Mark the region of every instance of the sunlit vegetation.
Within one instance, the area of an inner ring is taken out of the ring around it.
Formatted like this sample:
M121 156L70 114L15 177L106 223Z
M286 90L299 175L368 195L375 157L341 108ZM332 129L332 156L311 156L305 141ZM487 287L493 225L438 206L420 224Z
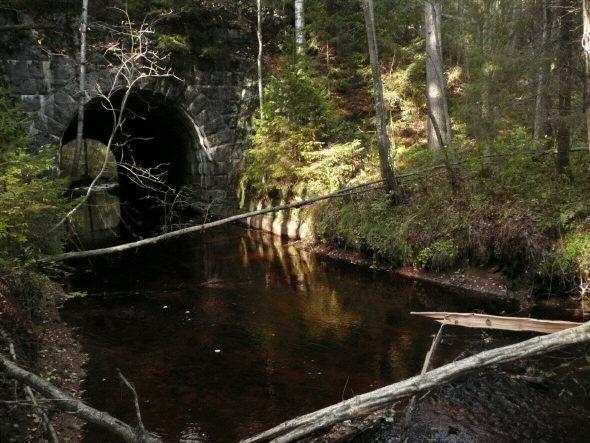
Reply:
M445 11L477 17L473 20L445 21L445 73L453 128L452 157L460 177L460 188L453 193L444 169L433 167L441 163L426 146L424 79L424 40L419 28L412 25L421 21L419 4L387 9L382 2L376 2L385 98L390 118L389 133L395 144L395 162L397 174L419 173L403 180L404 203L393 207L381 191L326 203L307 214L314 219L317 237L324 242L362 251L397 266L408 265L438 271L453 269L462 265L493 266L539 290L574 289L588 271L588 205L583 196L589 185L590 160L587 153L572 153L567 176L555 173L555 156L548 152L535 156L535 151L551 150L557 142L555 129L563 119L555 107L547 109L547 131L539 142L531 140L531 113L534 107L537 66L552 58L550 51L539 57L539 50L526 39L529 34L539 32L540 23L527 15L527 6L510 18L514 23L503 20L509 10L481 10L475 3L462 6L445 4ZM310 42L304 65L288 56L292 47L278 45L274 63L268 66L265 119L256 123L242 179L254 193L288 197L319 194L379 176L370 102L370 82L362 17L359 6L342 7L319 1L308 9ZM567 120L572 129L571 147L584 143L578 105ZM486 38L494 43L494 51L488 49L489 42L478 40L482 22L495 27ZM581 99L581 84L575 84L571 99L577 104ZM482 111L482 94L486 94L490 109ZM581 67L580 50L571 62ZM551 100L555 93L548 88L544 100ZM558 82L556 76L552 76L547 85Z

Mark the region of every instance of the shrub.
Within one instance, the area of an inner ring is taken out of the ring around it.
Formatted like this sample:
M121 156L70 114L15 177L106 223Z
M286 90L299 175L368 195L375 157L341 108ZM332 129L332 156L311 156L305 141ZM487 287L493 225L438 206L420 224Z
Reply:
M445 271L454 267L458 260L459 255L458 250L453 241L449 239L435 241L429 246L421 250L416 259L417 263L416 264L421 268L436 271Z
M63 229L52 229L64 212L65 205L62 184L53 178L51 172L54 168L53 147L44 147L36 152L31 152L27 146L26 127L26 118L19 108L9 99L5 91L0 91L0 174L0 268L6 272L30 263L43 254L50 254L62 251Z
M263 111L264 119L256 119L256 132L251 138L251 146L246 153L246 169L243 176L255 190L265 192L275 189L288 189L305 177L310 158L315 155L321 157L320 153L337 131L339 120L327 92L312 74L310 69L303 64L288 65L284 70L271 78L267 84Z

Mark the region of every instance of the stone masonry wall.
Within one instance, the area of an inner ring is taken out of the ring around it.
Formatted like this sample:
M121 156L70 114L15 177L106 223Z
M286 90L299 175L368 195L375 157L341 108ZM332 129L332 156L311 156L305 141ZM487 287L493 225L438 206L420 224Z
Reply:
M214 200L225 206L233 206L232 192L229 187L231 174L241 157L244 135L244 110L249 108L254 101L252 91L253 83L249 78L251 65L245 60L238 59L217 64L212 62L202 66L193 60L182 60L175 74L183 80L164 80L141 86L161 94L169 102L180 108L193 125L195 137L194 149L195 167L193 180L196 200L207 202ZM35 143L60 145L65 130L76 116L78 89L75 39L64 39L62 51L58 52L41 41L36 31L0 32L0 82L9 88L10 93L20 101L31 118L30 133ZM87 85L110 85L111 72L100 53L89 53ZM237 30L218 27L209 32L217 45L226 45L229 49L228 54L232 53L231 48L244 48L251 37ZM32 19L11 9L0 9L0 25L27 23ZM66 26L59 15L53 21L57 27ZM90 99L96 93L94 88L89 88ZM65 31L75 34L75 25L69 24L72 29Z

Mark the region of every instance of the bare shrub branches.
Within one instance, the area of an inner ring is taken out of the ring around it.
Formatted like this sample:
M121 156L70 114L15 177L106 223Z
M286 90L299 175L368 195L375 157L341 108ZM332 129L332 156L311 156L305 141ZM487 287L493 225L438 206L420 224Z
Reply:
M0 368L4 370L8 376L33 389L47 399L53 401L54 406L64 411L72 414L90 423L94 424L119 437L129 443L160 443L162 440L157 436L146 431L142 424L136 428L133 427L105 412L97 410L74 398L65 393L50 383L42 379L36 375L20 367L7 358L0 354ZM137 408L138 407L137 396L134 389L132 389Z
M124 18L119 28L103 26L110 34L110 39L104 49L104 56L109 62L109 67L113 73L113 77L109 87L105 89L99 84L95 85L97 96L102 102L105 109L111 113L112 121L112 126L100 171L96 175L88 187L85 194L77 203L51 230L55 230L65 222L71 219L72 215L84 205L107 168L108 162L108 155L115 146L120 149L124 149L129 144L130 139L117 140L124 132L127 102L132 94L139 88L158 79L175 77L168 65L168 57L152 49L151 40L153 33L153 23L145 20L137 25L132 21L126 10L115 8L121 12ZM148 183L163 185L162 176L151 168L141 168L133 162L129 164L122 163L119 164L135 182L144 186ZM123 90L123 95L118 106L115 101L115 96Z

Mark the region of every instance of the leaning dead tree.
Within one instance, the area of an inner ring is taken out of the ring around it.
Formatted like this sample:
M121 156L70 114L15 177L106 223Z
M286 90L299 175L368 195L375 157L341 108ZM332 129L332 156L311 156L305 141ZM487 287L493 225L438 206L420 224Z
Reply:
M496 365L543 354L571 345L590 341L590 321L580 326L506 346L482 352L429 371L421 375L357 396L336 404L285 422L267 431L242 441L242 443L250 443L271 441L276 442L289 442L298 440L316 433L342 421L365 415L393 404L397 400L441 386L469 372Z
M39 402L50 400L53 406L72 414L107 431L129 443L161 443L161 439L157 436L146 431L138 411L138 427L133 427L103 411L97 410L74 398L62 391L52 384L44 380L14 363L9 359L0 354L0 367L10 378L14 379L35 391L44 397L44 400L39 399ZM128 381L120 373L120 377L133 393L136 410L138 410L137 394Z
M110 33L110 40L107 44L104 53L113 73L112 81L108 89L103 89L99 84L95 85L96 98L100 99L105 109L111 113L112 126L106 146L104 158L99 171L94 177L83 196L77 203L52 229L56 229L73 216L86 202L106 170L109 162L109 154L115 146L122 152L131 140L124 137L125 128L127 103L133 93L139 88L149 82L164 78L176 78L169 67L166 67L166 57L153 49L152 41L153 29L152 24L145 20L138 25L133 22L126 11L118 9L124 17L121 27L115 28L109 28L102 26ZM135 163L132 157L130 161L119 161L118 166L124 175L144 187L165 186L162 173L154 172L153 168L144 168ZM81 134L80 125L78 127L78 138ZM122 92L122 96L119 100L116 95Z

